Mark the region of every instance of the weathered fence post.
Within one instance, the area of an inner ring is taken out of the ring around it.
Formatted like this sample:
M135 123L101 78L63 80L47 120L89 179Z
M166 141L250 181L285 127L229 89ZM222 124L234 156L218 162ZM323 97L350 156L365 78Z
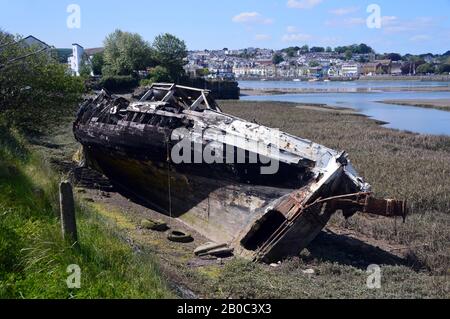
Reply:
M75 207L72 187L69 181L61 182L59 191L60 193L60 207L61 221L62 235L64 239L68 239L73 243L77 242L77 230L75 214Z

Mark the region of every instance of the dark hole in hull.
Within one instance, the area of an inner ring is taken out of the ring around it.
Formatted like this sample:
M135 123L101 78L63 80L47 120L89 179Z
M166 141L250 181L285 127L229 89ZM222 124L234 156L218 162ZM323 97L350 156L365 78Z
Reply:
M258 221L254 225L247 235L241 240L241 244L245 249L253 251L257 249L265 243L270 237L286 220L285 216L281 213L275 210L272 210L267 213Z

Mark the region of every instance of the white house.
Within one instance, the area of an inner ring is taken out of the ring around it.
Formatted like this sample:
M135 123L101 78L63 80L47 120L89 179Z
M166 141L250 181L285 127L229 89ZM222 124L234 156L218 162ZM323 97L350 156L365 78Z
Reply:
M22 40L21 42L26 45L30 47L36 47L40 49L49 49L51 48L49 45L42 41L31 35Z
M360 67L358 64L354 63L346 63L348 64L343 64L341 67L341 72L342 76L349 77L355 77L359 76L360 72Z
M69 57L68 60L69 67L73 75L79 76L81 68L84 55L84 48L80 45L76 43L75 43L73 44L72 45L72 56Z
M72 55L68 59L68 64L71 71L73 75L79 76L80 74L81 68L84 63L90 64L94 55L103 52L105 48L99 48L85 49L80 45L75 42L72 46ZM92 71L90 75L93 75Z
M34 48L35 51L39 51L43 53L43 54L47 54L50 58L54 57L54 52L55 54L54 48L46 43L31 35L19 41L19 44L23 46L23 47L27 47Z

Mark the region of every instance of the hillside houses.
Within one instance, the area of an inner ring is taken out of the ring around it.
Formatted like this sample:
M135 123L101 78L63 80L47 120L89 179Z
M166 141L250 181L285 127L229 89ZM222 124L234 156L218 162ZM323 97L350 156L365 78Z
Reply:
M384 74L398 75L402 73L402 63L389 60L375 60L375 54L355 54L350 61L345 55L334 52L303 52L299 50L295 52L276 51L267 49L248 48L239 50L214 50L190 51L188 57L188 63L184 69L191 75L196 75L198 70L207 70L210 77L230 78L234 77L238 79L249 78L261 79L280 78L294 79L299 78L318 78L322 77L329 78L337 77L352 78L357 78L362 75L366 76ZM275 65L273 59L275 52L282 56L282 61Z

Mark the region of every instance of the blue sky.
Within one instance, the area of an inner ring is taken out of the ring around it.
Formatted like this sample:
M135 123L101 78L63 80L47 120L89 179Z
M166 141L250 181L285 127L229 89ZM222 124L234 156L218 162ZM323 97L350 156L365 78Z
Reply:
M364 42L372 46L379 52L424 53L442 53L450 49L450 0L372 0L368 1L346 0L182 0L155 1L133 0L90 0L0 0L0 28L7 31L24 35L31 34L56 47L69 47L74 41L87 48L101 46L105 36L117 28L127 31L140 33L145 39L150 41L159 33L170 32L185 40L190 49L206 49L261 47L278 49L293 45L304 45L333 46ZM81 10L81 28L68 28L66 22L69 15L67 8L69 4L78 4ZM381 28L368 28L366 21L370 14L366 8L371 4L377 4L381 10Z

